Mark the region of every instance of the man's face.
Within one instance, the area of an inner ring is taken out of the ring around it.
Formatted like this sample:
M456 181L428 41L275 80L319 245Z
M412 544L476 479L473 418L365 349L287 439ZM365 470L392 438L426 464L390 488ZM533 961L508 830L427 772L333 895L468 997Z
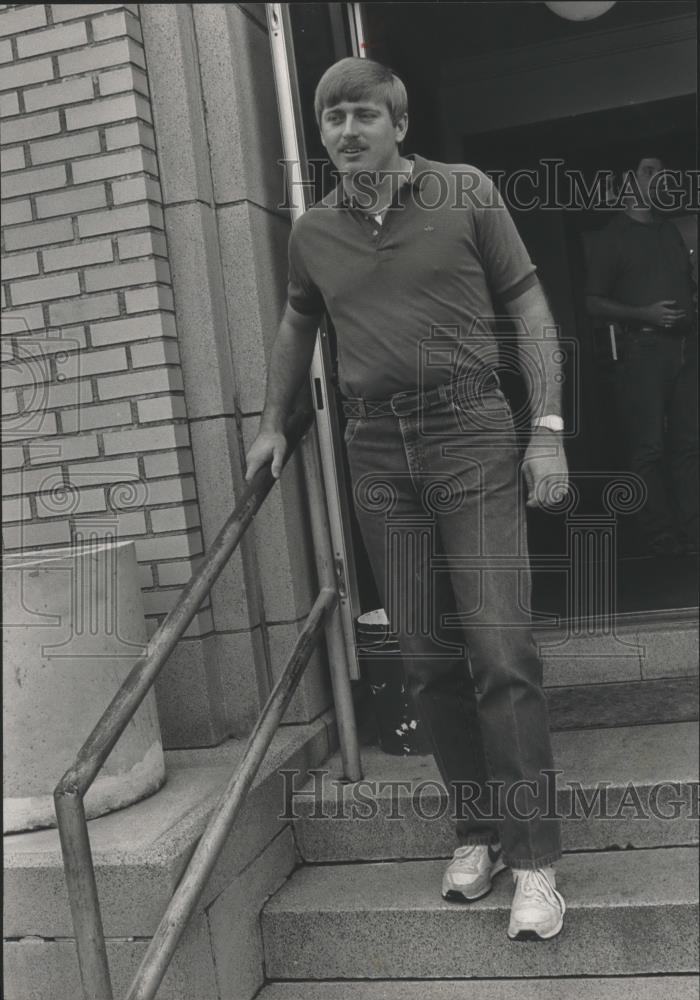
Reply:
M403 116L397 124L393 123L387 105L369 100L354 102L346 101L323 110L320 123L321 139L334 165L340 172L351 175L361 170L374 172L389 168L397 155L397 144L404 138L407 128L407 115Z
M643 158L639 163L635 172L636 179L642 196L643 203L648 206L651 201L651 196L654 192L655 186L658 182L658 178L654 181L655 176L664 169L661 160L657 158Z

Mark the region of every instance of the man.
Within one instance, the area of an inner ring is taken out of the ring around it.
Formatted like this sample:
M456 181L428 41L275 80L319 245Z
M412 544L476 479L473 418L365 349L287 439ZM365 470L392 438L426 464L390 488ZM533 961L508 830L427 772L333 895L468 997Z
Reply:
M553 767L541 665L531 636L529 614L530 581L516 442L511 414L495 375L496 343L485 317L493 316L492 289L522 326L520 347L540 413L523 462L531 506L551 503L551 486L563 488L567 474L561 438L559 371L542 331L554 324L524 244L489 178L471 166L454 167L399 153L408 125L406 91L401 81L378 62L348 58L327 69L316 89L315 110L323 143L342 180L336 189L297 220L290 238L288 300L271 357L266 400L258 435L247 456L247 479L269 460L277 477L285 453L284 422L310 364L318 323L327 308L336 329L339 357L339 383L348 419L345 436L358 519L374 574L402 652L414 697L457 817L458 847L443 880L443 896L465 903L488 893L494 875L510 865L516 885L508 930L510 938L549 939L560 932L566 905L556 886L553 864L561 855L559 821L547 813L547 774ZM457 606L470 654L448 637L443 612ZM446 336L454 352L434 351L428 358L435 330ZM449 574L431 570L432 557L448 559ZM426 551L421 530L434 539L436 551Z
M698 551L697 331L695 326L692 273L688 251L676 226L656 209L664 204L664 193L654 186L663 179L663 163L657 155L637 158L635 169L626 176L624 190L627 205L599 235L594 247L586 283L586 307L592 316L618 322L622 330L615 385L626 466L643 480L647 497L637 517L644 547L651 555L676 555Z

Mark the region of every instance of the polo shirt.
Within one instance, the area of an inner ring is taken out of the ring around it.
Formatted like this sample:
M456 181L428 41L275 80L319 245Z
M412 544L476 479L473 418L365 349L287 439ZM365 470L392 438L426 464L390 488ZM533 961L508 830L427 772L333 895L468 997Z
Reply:
M693 292L689 254L683 239L675 225L667 219L657 217L647 224L631 218L622 212L597 234L594 242L585 286L586 294L608 298L632 306L645 306L664 300L675 300L690 320L694 313Z
M493 298L509 302L537 282L536 269L493 182L477 168L466 164L445 164L414 155L412 176L397 190L381 225L348 201L342 182L296 221L289 238L288 301L297 312L307 315L329 314L337 334L339 387L342 394L382 400L395 392L419 388L425 390L461 374L478 377L498 367Z

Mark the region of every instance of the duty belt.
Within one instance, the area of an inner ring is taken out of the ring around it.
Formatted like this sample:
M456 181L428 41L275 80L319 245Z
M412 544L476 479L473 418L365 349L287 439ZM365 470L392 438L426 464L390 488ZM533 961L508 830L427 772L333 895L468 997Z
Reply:
M340 397L344 414L348 417L377 417L391 414L399 416L430 408L458 396L461 400L476 399L485 391L499 388L500 383L496 373L487 373L479 378L458 378L442 384L423 392L416 390L401 391L383 400L373 400L360 397Z

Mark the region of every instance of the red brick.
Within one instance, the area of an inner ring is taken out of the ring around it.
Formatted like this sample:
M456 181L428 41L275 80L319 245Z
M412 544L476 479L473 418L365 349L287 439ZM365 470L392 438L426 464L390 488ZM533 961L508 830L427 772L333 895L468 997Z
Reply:
M162 203L162 194L159 182L154 177L140 176L112 182L112 196L115 205L146 200Z
M52 304L49 308L51 324L60 325L74 324L89 320L118 315L119 311L119 304L116 294L112 293L104 295L94 295L82 298L78 298Z
M139 20L127 11L123 10L95 18L92 23L93 27L93 34L96 41L103 41L114 37L127 35L133 38L138 42L142 42L142 35Z
M125 298L127 313L133 313L158 310L174 311L174 302L171 288L161 285L125 292Z
M20 468L24 465L24 454L22 446L17 446L4 444L0 451L3 469ZM13 492L6 488L7 475L4 474L2 478L3 492Z
M107 201L104 185L99 184L69 189L53 194L36 197L36 207L37 215L41 218L63 215L74 215L79 212L106 207Z
M0 318L2 336L15 336L19 337L32 331L44 329L43 309L39 306L30 306L15 310L4 309Z
M80 287L77 273L70 273L25 281L15 282L11 285L13 305L44 301L51 299L66 298L79 294Z
M153 129L143 122L137 120L121 125L110 127L105 130L106 145L108 150L137 145L142 145L155 151L155 139Z
M5 440L29 439L39 437L51 437L53 444L53 437L57 432L57 425L55 413L36 413L33 417L26 416L13 428L11 424L4 429Z
M55 488L57 484L62 482L63 476L61 466L45 467L36 469L20 468L18 472L4 473L2 480L4 495L10 495L33 494L41 491Z
M117 240L120 260L124 261L128 259L154 255L164 257L168 256L166 240L164 234L159 232L146 232L123 236L119 236Z
M181 448L189 446L189 432L186 424L169 424L160 426L116 431L104 434L103 438L105 455L139 453L150 451Z
M128 400L115 403L85 406L69 410L64 410L60 415L63 433L72 433L92 429L132 424L131 407Z
M10 117L19 114L19 104L18 93L13 91L0 94L0 117Z
M0 190L3 198L9 198L46 190L58 188L67 184L66 168L64 164L50 166L24 170L20 173L2 177Z
M51 5L53 22L58 23L70 20L85 18L95 14L100 14L115 8L119 8L123 5L117 4L80 4L59 3Z
M2 518L4 523L14 522L31 519L31 511L29 499L25 497L14 497L16 498L2 500Z
M8 144L16 143L60 132L60 121L58 112L51 111L30 116L24 115L14 121L4 123L2 129L2 144Z
M102 212L96 212L79 216L78 226L80 236L89 236L129 229L134 229L151 227L159 229L163 229L163 215L159 207L147 202L121 208L117 208Z
M9 38L0 40L0 63L5 63L11 61L13 57L12 52L12 47Z
M73 47L87 43L87 35L85 25L82 21L52 28L26 36L20 36L17 41L18 54L20 58L36 55L46 52L52 52Z
M139 423L146 423L154 421L181 419L186 419L187 415L184 397L168 394L153 398L144 400L138 400L137 405Z
M92 126L105 124L124 119L135 118L141 118L148 122L152 121L148 101L140 96L132 93L118 96L93 100L88 104L66 110L66 125L69 130L87 128Z
M12 256L3 256L1 266L2 276L3 280L8 280L29 275L35 275L39 273L38 258L36 252L26 253L16 254Z
M70 267L82 267L86 265L111 262L113 258L113 247L111 239L103 239L84 241L79 244L75 244L68 248L50 249L43 252L43 265L45 273Z
M50 492L44 496L38 494L35 500L38 517L54 517L58 515L71 516L107 510L106 498L104 489L94 488L88 488L82 489L78 488L75 492L71 491L69 497L64 501L61 492L55 498Z
M101 73L98 78L99 92L101 96L105 96L132 90L149 97L148 81L145 73L131 65L121 68Z
M70 473L82 477L89 476L94 483L115 484L126 482L139 482L140 476L137 459L132 457L123 457L118 459L102 460L94 462L74 463L70 465Z
M70 220L59 220L51 222L37 223L4 229L5 245L7 250L23 249L28 247L43 246L48 244L64 242L73 240L73 230Z
M138 539L135 542L136 555L139 562L147 562L171 558L175 559L199 554L203 551L201 531L197 530L187 534L181 533Z
M27 199L22 200L6 201L2 206L2 221L4 227L23 223L31 220L31 202Z
M100 346L115 343L165 336L175 337L176 333L174 317L168 314L153 314L146 316L138 316L90 325L91 340L94 346Z
M30 460L33 464L37 465L56 460L63 462L98 455L97 438L93 435L83 435L69 436L56 436L52 438L51 445L56 447L59 458L46 456L33 442L29 444Z
M180 364L177 340L155 340L144 344L138 344L131 347L131 356L133 368L139 368L149 366L169 364Z
M59 73L63 77L78 73L82 73L125 63L134 63L138 66L145 69L145 59L142 47L129 38L122 38L114 42L91 46L85 49L59 56Z
M153 506L171 503L182 503L186 501L194 501L196 497L196 489L193 477L189 476L183 479L176 477L157 480L148 480L147 485L147 506ZM181 581L172 580L173 584Z
M33 84L44 82L54 79L53 64L51 57L46 57L41 59L29 60L22 62L15 62L10 66L0 70L0 90L20 88Z
M112 288L124 288L129 286L166 280L169 275L167 262L158 259L150 258L129 263L119 264L103 267L89 268L85 270L84 275L85 287L87 291L95 291Z
M23 550L68 544L70 540L70 532L68 520L64 519L43 523L35 522L15 527L8 527L3 529L3 540L7 551Z
M26 163L23 146L14 146L0 151L0 171L4 173L25 168Z
M39 402L48 409L70 406L83 405L92 402L93 392L89 381L78 381L71 383L52 383L46 386L46 397Z
M149 370L145 372L130 372L120 375L108 376L97 379L98 397L103 400L121 397L131 397L155 393L182 390L183 386L181 373L179 369L170 369L163 368Z
M150 169L155 172L155 159L152 153L139 147L133 147L127 150L109 154L104 154L98 158L78 161L73 164L73 177L75 184L104 178L120 176L125 174L141 172Z
M92 80L86 76L24 90L24 97L25 107L28 112L47 108L60 107L71 104L92 99L94 95Z
M55 139L33 142L30 147L30 153L33 165L58 160L67 160L75 157L88 155L100 152L100 140L98 131L80 133Z
M47 22L44 4L24 4L0 13L0 35L5 36L22 32L45 26Z
M110 348L112 349L83 351L76 354L67 355L60 365L60 371L64 379L74 379L109 372L121 371L127 368L126 352L124 348Z

